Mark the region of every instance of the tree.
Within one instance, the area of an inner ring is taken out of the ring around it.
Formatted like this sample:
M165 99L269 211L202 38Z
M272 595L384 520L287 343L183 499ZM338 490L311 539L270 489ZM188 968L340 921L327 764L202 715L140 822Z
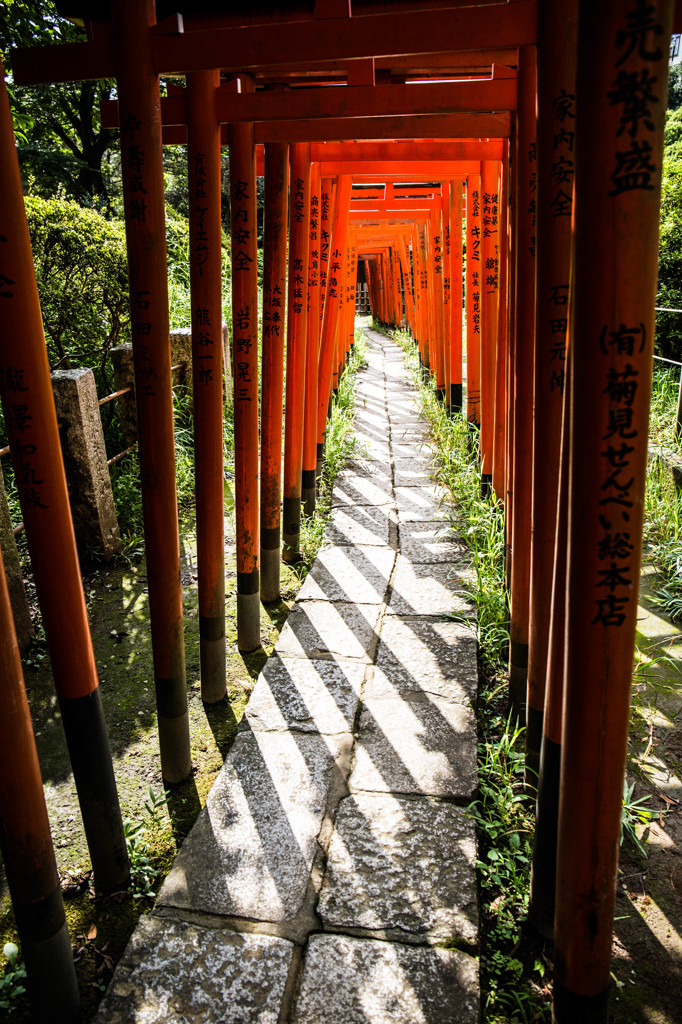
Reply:
M656 306L670 310L682 310L682 107L667 112L662 187L659 259L659 287ZM679 360L682 356L682 312L658 312L656 318L656 351L665 357Z
M18 141L18 155L25 182L30 180L32 191L47 198L61 189L84 205L110 206L102 165L105 155L117 142L117 132L100 127L99 102L112 96L114 85L109 81L93 81L29 87L14 86L10 79L8 85L12 110ZM0 52L7 74L10 69L12 47L54 44L79 41L84 38L82 30L59 17L53 0L5 0L0 7Z

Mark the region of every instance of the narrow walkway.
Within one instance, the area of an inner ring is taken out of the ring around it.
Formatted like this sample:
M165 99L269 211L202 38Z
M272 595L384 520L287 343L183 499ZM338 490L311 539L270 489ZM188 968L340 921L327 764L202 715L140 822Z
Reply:
M421 445L427 434L399 348L383 335L368 330L369 366L360 373L355 424L368 456L346 468L336 483L328 544L320 553L252 694L240 731L204 809L164 883L153 913L141 920L96 1018L97 1022L227 1022L239 1024L476 1024L479 1016L474 825L462 812L476 787L476 729L472 706L477 685L475 633L469 625L446 617L453 609L472 617L474 611L457 596L466 550L439 517L437 497Z

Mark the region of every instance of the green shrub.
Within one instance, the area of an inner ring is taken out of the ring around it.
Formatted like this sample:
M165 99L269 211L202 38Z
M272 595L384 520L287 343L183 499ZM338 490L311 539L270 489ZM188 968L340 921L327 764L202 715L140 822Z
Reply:
M27 197L25 201L50 364L60 363L66 367L91 367L95 372L99 386L111 385L106 363L109 348L128 340L129 315L127 258L124 227L121 221L108 221L94 210L83 208L73 201Z

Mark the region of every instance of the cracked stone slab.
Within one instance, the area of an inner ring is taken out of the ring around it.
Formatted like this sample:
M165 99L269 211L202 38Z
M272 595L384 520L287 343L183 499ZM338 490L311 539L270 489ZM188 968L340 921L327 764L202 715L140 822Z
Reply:
M420 420L414 424L406 423L396 423L391 425L391 439L403 443L413 443L417 444L426 443L429 438L429 429L427 425L424 421Z
M364 439L356 436L362 452L362 457L377 461L387 468L390 463L391 459L390 447L388 440L384 440Z
M327 866L318 907L318 912L326 928L363 930L376 933L376 937L394 938L407 942L426 942L430 944L453 938L474 946L478 938L478 915L475 868L476 848L474 823L461 808L448 803L402 798L387 794L352 794L340 802L329 848Z
M467 576L449 563L437 564L414 563L400 553L397 558L391 596L387 611L388 615L413 616L440 616L454 614L473 617L477 614L475 605L464 597L461 592L466 585Z
M338 545L388 545L392 506L380 506L336 507L332 509L332 520L326 531L325 540Z
M285 940L262 935L240 934L202 927L189 923L146 915L141 918L94 1020L99 1024L202 1024L207 1021L222 1021L231 1024L277 1024L294 948L293 944Z
M390 697L412 693L429 693L457 703L475 703L478 688L477 643L473 629L468 625L449 620L428 617L401 619L396 616L387 616L383 622L374 673L366 688L366 697Z
M339 601L348 601L360 604L380 604L384 601L396 554L392 549L379 546L366 546L356 545L351 547L334 546L321 549L298 594L298 601L316 600ZM389 506L381 506L382 511L388 516Z
M362 663L308 660L299 658L281 658L275 654L269 658L260 674L247 706L240 730L263 731L285 731L290 728L299 731L334 735L352 731L363 680L366 669Z
M408 486L434 486L431 481L431 463L429 458L422 454L414 453L411 458L394 458L394 485L403 487Z
M467 552L466 546L454 531L440 523L429 523L409 522L400 526L399 532L401 553L415 563L431 563L454 562L462 560Z
M360 659L366 662L371 661L377 637L376 630L381 609L381 605L358 605L348 602L297 601L288 616L275 648L278 653L310 658L320 654L334 654L347 658Z
M358 476L370 477L377 483L381 482L383 486L391 486L392 482L391 468L389 463L384 463L377 459L361 458L357 458L345 464L344 468L340 472L337 478L343 481Z
M423 694L409 699L365 699L359 725L359 736L355 749L355 766L348 784L352 791L381 792L431 796L471 800L477 784L477 740L476 721L471 707L452 703L442 698Z
M479 1017L478 965L475 959L462 952L437 948L417 947L338 935L316 935L311 938L306 954L299 993L292 1024L444 1024L477 1024Z
M405 443L397 441L391 441L391 448L394 459L412 458L417 454L422 456L426 454L430 454L430 450L425 447L421 447L413 443Z
M179 852L157 898L157 905L276 923L291 922L304 905L319 832L331 797L343 783L351 739L290 733L243 733L239 734L195 824Z
M337 477L332 494L332 506L347 505L394 505L392 479L388 474L383 473L375 479L368 475L354 472L345 476Z
M397 516L399 524L418 522L424 524L430 523L434 520L443 521L443 502L446 498L446 491L442 488L433 483L423 484L419 486L412 485L404 486L396 484L395 491L395 497L397 509Z

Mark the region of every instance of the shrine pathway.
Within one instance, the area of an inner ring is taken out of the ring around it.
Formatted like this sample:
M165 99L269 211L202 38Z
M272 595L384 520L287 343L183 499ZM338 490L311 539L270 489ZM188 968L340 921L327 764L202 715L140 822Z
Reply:
M140 921L96 1017L97 1024L227 1022L231 1024L477 1024L479 1016L475 823L463 813L476 788L476 646L473 608L457 595L467 568L465 547L442 520L436 487L430 479L426 424L419 416L401 350L385 336L368 330L368 366L359 372L355 426L368 454L343 470L334 489L332 522L325 541L253 692L238 735L204 808L162 887L153 912Z

